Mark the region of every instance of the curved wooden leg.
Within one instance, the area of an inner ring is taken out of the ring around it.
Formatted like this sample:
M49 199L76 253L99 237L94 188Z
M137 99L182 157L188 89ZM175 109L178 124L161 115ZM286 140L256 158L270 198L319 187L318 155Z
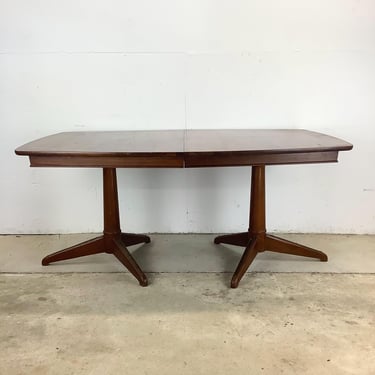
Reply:
M46 266L47 265L53 262L75 258L90 255L106 252L106 250L103 236L101 236L84 242L54 253L48 255L42 259L42 265Z
M146 235L138 234L126 233L122 233L121 236L121 240L127 248L127 246L130 246L135 245L141 243L150 243L150 237Z
M214 243L216 244L220 244L220 243L233 245L237 246L241 246L246 247L249 242L251 238L250 237L249 232L244 232L240 233L232 234L218 236L214 239Z
M303 245L286 240L272 235L267 234L265 241L265 247L267 251L269 251L289 254L314 258L320 259L322 261L328 261L328 258L326 254L322 252L308 247Z
M141 286L147 286L148 282L147 278L143 272L129 252L125 245L123 244L121 240L117 239L113 239L113 253L120 262L135 276Z
M250 241L250 242L244 251L244 252L238 265L232 277L231 284L231 288L237 288L240 281L247 270L256 256L258 252L256 248L257 239L255 237L254 239Z

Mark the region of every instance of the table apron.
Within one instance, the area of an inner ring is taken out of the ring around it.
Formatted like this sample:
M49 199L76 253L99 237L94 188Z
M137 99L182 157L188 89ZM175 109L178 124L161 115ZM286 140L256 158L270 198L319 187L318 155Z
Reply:
M338 151L325 151L323 152L286 153L280 154L237 154L217 155L198 154L185 156L185 168L194 167L208 167L231 166L260 165L294 164L334 162L338 162Z
M182 155L150 156L83 156L43 156L30 155L30 167L84 167L107 168L183 168L184 163Z
M281 154L243 154L239 153L223 154L216 154L202 153L179 155L151 156L70 156L63 155L59 156L47 156L30 155L30 167L84 167L107 168L178 168L209 167L234 166L268 165L287 164L325 163L326 162L337 162L338 158L338 151L325 151L320 152L285 153Z

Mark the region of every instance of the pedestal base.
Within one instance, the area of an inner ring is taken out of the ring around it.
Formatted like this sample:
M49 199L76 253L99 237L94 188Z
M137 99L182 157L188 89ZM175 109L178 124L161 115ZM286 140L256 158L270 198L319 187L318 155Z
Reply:
M231 288L236 288L244 274L247 270L259 252L269 251L315 258L325 262L329 260L326 254L318 250L268 234L265 234L264 246L261 245L263 241L258 241L255 234L251 239L249 232L243 232L234 234L219 236L214 239L215 244L227 244L241 246L245 247L243 255L233 275L231 283Z
M266 233L265 202L265 166L252 166L252 173L251 194L250 205L250 220L248 232L244 232L233 234L219 236L214 239L214 244L227 244L246 247L244 252L231 280L231 288L237 288L240 281L247 270L259 252L269 251L315 258L321 261L328 261L327 255L322 252L297 243L292 242Z
M101 253L106 253L113 254L136 278L139 282L141 286L147 286L148 284L147 278L127 249L127 246L129 246L141 243L150 243L150 239L147 235L127 234L119 234L121 235L111 236L105 236L105 235L92 239L46 256L42 261L42 265L46 266L54 262L71 259L79 257Z
M64 260L101 253L106 253L113 254L136 278L141 286L147 286L148 282L147 278L139 266L129 252L127 247L141 243L149 243L150 239L148 236L139 234L121 233L119 215L117 186L116 173L116 169L106 168L103 171L104 223L104 231L102 236L84 242L46 256L42 261L42 265L46 266L51 263Z

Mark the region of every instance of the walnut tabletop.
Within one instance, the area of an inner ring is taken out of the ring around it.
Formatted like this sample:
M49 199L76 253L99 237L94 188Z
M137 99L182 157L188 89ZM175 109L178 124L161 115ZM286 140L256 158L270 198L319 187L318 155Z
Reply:
M192 167L267 164L283 164L329 162L337 161L338 152L351 149L352 145L340 139L323 134L305 130L257 130L239 129L237 130L175 130L141 131L103 131L81 132L65 132L45 137L26 144L16 149L16 154L30 156L31 166L80 167Z
M248 231L219 236L214 239L215 244L228 244L244 247L244 251L231 280L231 287L236 288L245 273L259 252L270 251L313 258L323 261L328 261L327 255L321 251L271 235L266 232L265 188L265 169L267 165L278 164L337 162L339 151L352 150L352 145L342 140L327 135L305 130L190 130L71 132L60 133L36 140L16 149L16 154L29 156L31 167L97 167L103 169L103 206L104 226L103 235L93 239L48 255L41 260L43 265L99 253L113 254L135 277L141 286L146 286L149 281L127 248L132 245L151 242L150 236L121 232L118 198L116 168L172 167L177 168L221 166L251 166L250 212Z

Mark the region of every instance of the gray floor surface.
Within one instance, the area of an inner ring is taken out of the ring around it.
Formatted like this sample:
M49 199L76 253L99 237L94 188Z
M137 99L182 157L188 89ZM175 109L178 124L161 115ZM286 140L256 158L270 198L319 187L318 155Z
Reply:
M281 254L261 253L237 289L229 289L230 274L241 256L241 248L212 244L213 235L153 235L151 244L133 247L133 254L149 274L150 285L143 289L112 255L101 255L62 262L46 267L40 266L40 259L47 254L91 237L87 234L56 236L0 236L0 374L14 375L117 374L230 374L345 374L375 374L375 236L284 235L289 239L326 251L329 256L329 263Z
M215 234L152 234L151 243L133 246L129 248L135 258L145 272L233 272L243 251L243 248L227 245L215 245L213 241ZM327 263L308 258L269 252L259 253L249 271L266 272L314 272L355 273L372 273L375 269L375 236L359 235L282 234L278 236L327 252L329 259ZM113 255L101 254L55 263L43 268L41 264L41 259L50 253L95 237L98 234L71 234L67 235L40 235L0 236L0 272L127 272Z

